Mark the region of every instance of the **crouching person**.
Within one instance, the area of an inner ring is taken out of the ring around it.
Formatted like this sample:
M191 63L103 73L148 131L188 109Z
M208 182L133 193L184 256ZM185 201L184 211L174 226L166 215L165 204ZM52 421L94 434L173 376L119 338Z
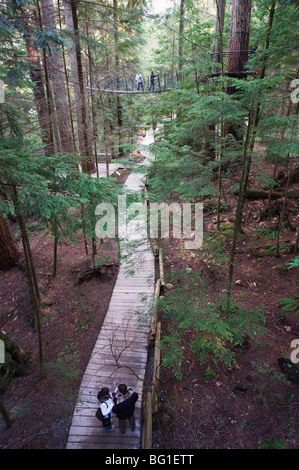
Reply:
M134 414L135 408L135 404L138 399L138 393L134 392L124 384L120 384L118 388L118 393L117 390L115 396L117 399L117 403L112 409L113 413L115 413L119 420L119 427L121 433L125 433L126 425L126 420L130 421L129 422L130 428L133 432L135 429L135 418Z

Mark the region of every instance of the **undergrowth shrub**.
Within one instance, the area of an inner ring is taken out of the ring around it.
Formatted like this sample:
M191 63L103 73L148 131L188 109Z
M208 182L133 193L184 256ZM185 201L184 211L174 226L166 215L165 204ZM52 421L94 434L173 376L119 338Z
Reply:
M191 351L201 364L207 364L210 358L216 363L220 362L228 366L236 362L233 347L242 344L247 337L257 340L267 331L265 327L265 319L262 307L252 310L247 310L232 302L228 312L226 298L212 298L211 294L205 283L200 281L199 275L193 276L189 274L187 279L183 273L181 276L176 275L178 288L172 290L163 298L159 300L159 307L168 321L168 329L160 343L163 354L163 365L169 368L178 379L182 379L182 364L184 360L186 351Z

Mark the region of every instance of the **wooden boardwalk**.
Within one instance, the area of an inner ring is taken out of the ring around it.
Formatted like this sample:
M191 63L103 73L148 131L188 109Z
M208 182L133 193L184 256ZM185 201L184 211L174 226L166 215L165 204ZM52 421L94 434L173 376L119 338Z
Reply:
M126 238L120 241L120 249L122 254L127 254L127 259L122 261L107 313L89 362L82 380L70 428L66 449L141 449L142 429L142 394L148 354L148 347L154 291L154 256L148 239L140 235L137 224L133 219L129 224ZM136 429L132 432L128 425L125 434L120 434L117 416L113 417L114 430L108 432L103 430L102 425L95 416L98 405L97 394L102 387L107 386L112 391L121 383L125 383L138 393L139 397L135 407ZM127 179L126 186L128 190L141 192L144 175L140 173L131 173ZM142 143L146 145L152 143L152 137L149 132ZM128 269L132 264L134 268L134 275L127 275ZM141 152L146 157L150 157L147 151ZM128 247L133 243L134 247Z
M106 163L98 163L98 167L99 177L106 177L107 175ZM109 163L109 176L110 176L116 171L121 168L123 168L124 167L119 164L115 163ZM94 173L90 175L93 177L97 177L97 175L98 174Z

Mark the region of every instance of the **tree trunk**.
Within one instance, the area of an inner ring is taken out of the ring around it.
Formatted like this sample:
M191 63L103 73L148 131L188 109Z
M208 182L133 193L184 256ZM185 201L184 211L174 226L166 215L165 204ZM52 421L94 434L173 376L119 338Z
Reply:
M36 327L38 335L39 357L40 371L42 371L43 361L43 353L41 331L41 325L40 321L41 313L41 302L34 263L27 229L24 218L19 206L18 193L15 185L13 188L12 197L15 210L21 233L23 247L25 259L28 278L32 300Z
M179 31L179 35L178 52L178 56L179 60L178 67L179 72L178 73L178 77L180 81L183 79L183 64L184 44L184 39L183 34L184 36L185 21L184 17L185 13L185 0L181 0L180 5L180 10Z
M72 135L74 146L76 156L77 155L76 142L73 114L72 108L72 104L70 92L69 75L69 73L67 69L66 58L65 50L64 46L62 46L62 50L63 66L66 79L66 87L67 91L68 103L70 115L71 125ZM59 21L59 27L61 31L62 29L62 24L61 7L60 0L57 0L58 13Z
M70 113L67 98L67 92L65 83L66 79L64 72L62 60L60 51L55 43L51 43L54 52L46 58L49 76L53 87L54 98L56 107L57 118L60 136L62 152L68 154L75 154L75 149L70 122ZM55 10L53 0L42 0L41 5L43 27L46 31L57 32Z
M242 227L242 217L245 194L247 186L249 172L251 163L250 144L252 129L252 125L251 118L249 118L245 140L243 147L243 164L242 175L240 185L239 195L236 212L234 228L232 244L229 266L229 274L227 290L227 309L229 314L231 303L232 285L234 269L236 252L237 242L238 236L241 231Z
M8 224L0 215L0 269L8 269L15 265L18 261L20 257L20 252L13 237Z
M215 55L214 56L215 61L218 62L222 61L223 57L222 56L222 40L224 24L225 12L226 0L216 0L216 11L215 30L214 28L215 35L219 35L216 39L214 51Z
M93 63L91 50L89 42L87 43L88 62L89 75L90 85L91 108L92 116L92 124L93 142L96 171L97 177L99 178L98 156L97 151L97 123L95 107L94 90L94 84ZM88 42L89 40L89 29L88 25L87 6L85 1L85 8L86 30L86 35Z
M53 132L51 124L51 118L48 111L47 100L45 93L42 75L42 69L40 59L34 43L34 38L31 32L29 30L25 37L28 60L30 67L30 77L35 86L34 86L33 90L37 111L39 123L42 133L42 139L44 146L44 153L49 156L54 154L53 136Z
M118 21L118 17L117 13L118 7L118 0L113 0L113 14L114 32L115 54L115 65L117 77L117 90L119 87L119 63L120 65L119 58L119 42ZM118 155L121 159L124 155L123 149L120 147L122 143L122 124L123 126L122 117L122 110L121 99L118 94L116 97L117 120L118 132L118 144L119 146L118 151Z
M215 62L221 62L221 72L216 66L215 73L220 73L222 77L224 74L222 47L223 33L224 24L225 10L226 0L216 0L216 13L215 26L214 30L215 34L219 36L216 40L214 51L215 53L214 58ZM214 159L216 156L215 147L212 146L215 144L216 131L214 123L208 127L208 131L204 138L204 147L205 153L209 159ZM223 137L221 134L221 139Z
M78 103L78 108L79 110L77 114L78 124L78 133L80 153L83 158L82 163L82 167L83 171L89 173L93 171L95 167L94 160L92 154L92 148L90 138L90 134L87 113L86 103L82 62L79 29L76 2L75 0L64 0L64 4L65 16L68 29L73 32L74 46L74 52L73 56L71 55L75 97L77 93ZM75 83L79 86L76 88Z
M270 42L270 37L272 29L274 19L276 3L276 0L272 0L269 13L268 24L266 34L266 38L264 48L266 52L269 48ZM264 78L266 69L267 61L267 56L266 54L263 58L263 66L261 67L260 76L261 79Z
M229 72L242 72L248 60L248 52L250 27L251 9L252 0L232 0L231 29L230 36L229 51L228 68Z
M235 73L237 77L241 77L248 60L249 35L250 33L251 5L251 0L232 0L231 25L228 64L228 73ZM225 135L230 134L234 136L237 141L242 142L243 138L243 132L233 126L228 126L225 130ZM227 93L231 95L235 93L235 87L230 85L227 89Z
M72 38L73 44L69 51L69 55L71 67L71 81L73 85L74 93L74 99L76 104L75 109L76 107L77 132L79 148L80 155L83 156L86 154L85 143L84 144L83 124L82 113L81 98L80 91L78 81L78 69L77 65L75 45L74 40L74 27L73 22L72 13L69 1L63 1L65 20L67 29L72 33Z
M251 199L275 199L273 200L279 199L285 197L285 194L282 190L278 191L268 190L270 191L262 190L246 190L245 195L246 198ZM299 199L299 192L293 191L289 191L286 196L290 199ZM235 195L239 194L239 191L234 191Z

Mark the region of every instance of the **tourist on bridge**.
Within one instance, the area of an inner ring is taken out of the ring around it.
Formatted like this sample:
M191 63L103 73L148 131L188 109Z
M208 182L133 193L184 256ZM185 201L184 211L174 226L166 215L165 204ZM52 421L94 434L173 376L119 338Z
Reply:
M253 46L251 50L250 49L249 53L250 57L253 53L255 53L258 48L258 45L254 45L256 46Z
M152 71L150 77L150 86L149 91L152 91L150 90L154 91L155 83L155 78L158 76L154 74L154 71Z
M126 419L128 419L131 431L135 431L135 418L134 414L135 408L135 404L138 399L138 393L134 392L124 384L120 384L118 388L115 392L115 397L117 400L117 404L112 408L113 413L115 413L119 420L119 427L121 433L125 433L126 425Z
M141 86L142 90L143 91L144 91L143 78L140 72L137 72L136 77L137 87L137 91L141 90L140 89Z
M100 409L102 416L103 427L105 431L111 431L114 429L114 425L112 425L111 418L111 414L113 406L114 408L115 403L113 399L113 395L110 392L109 388L105 387L98 392L98 393L97 397L100 402Z

